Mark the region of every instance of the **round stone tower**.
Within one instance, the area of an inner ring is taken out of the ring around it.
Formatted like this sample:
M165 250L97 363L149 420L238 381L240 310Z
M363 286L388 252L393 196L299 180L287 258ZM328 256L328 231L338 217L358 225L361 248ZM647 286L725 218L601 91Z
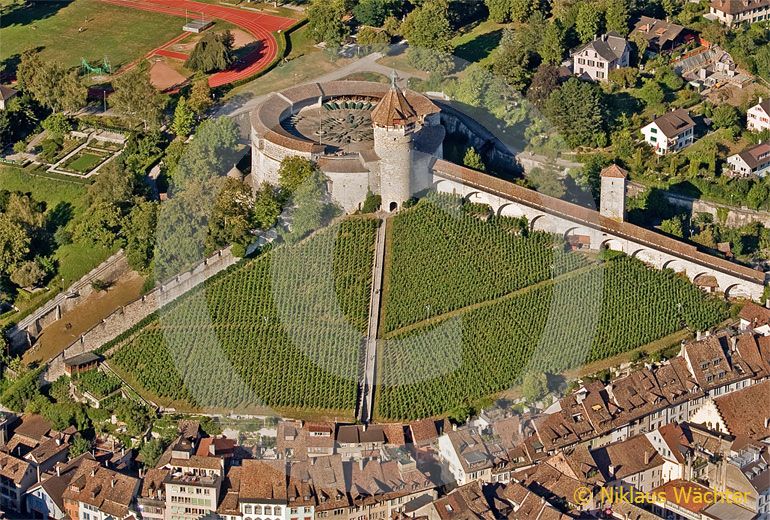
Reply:
M417 113L406 99L402 91L397 87L394 74L389 90L372 111L371 116L373 127L374 150L379 158L379 188L383 209L389 211L396 210L413 195L412 184L413 154L413 138L418 120Z

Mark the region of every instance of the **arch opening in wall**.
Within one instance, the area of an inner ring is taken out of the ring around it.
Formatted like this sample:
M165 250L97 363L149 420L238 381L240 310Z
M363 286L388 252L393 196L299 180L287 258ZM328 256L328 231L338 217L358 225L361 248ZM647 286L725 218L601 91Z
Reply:
M573 250L586 250L591 248L591 237L590 232L585 228L576 226L568 229L563 235L563 239L568 249Z
M397 210L398 208L398 203L394 201L391 201L389 204L389 211L392 212Z
M719 284L716 277L710 272L705 271L697 274L692 280L694 285L701 289L705 292L712 294L716 292L719 288Z
M655 266L655 260L652 252L644 248L640 248L633 251L631 255L632 258L635 258L645 263L650 265Z
M473 198L474 196L478 198L480 198L481 194L479 191L474 191L469 193L463 197L463 202L465 203L469 203L474 202Z
M736 283L731 285L726 288L724 293L725 299L752 299L751 290L745 285L740 283Z
M687 274L686 266L682 262L677 259L672 259L664 262L661 268L664 269L668 269L672 270L677 273L682 273Z
M498 208L497 213L497 217L512 217L517 218L525 216L524 212L518 204L512 203L504 203Z
M543 231L548 232L552 226L550 226L551 220L548 215L544 214L540 214L532 218L530 222L530 231Z
M601 242L599 250L608 249L614 251L624 252L624 248L622 243L616 239L606 239Z

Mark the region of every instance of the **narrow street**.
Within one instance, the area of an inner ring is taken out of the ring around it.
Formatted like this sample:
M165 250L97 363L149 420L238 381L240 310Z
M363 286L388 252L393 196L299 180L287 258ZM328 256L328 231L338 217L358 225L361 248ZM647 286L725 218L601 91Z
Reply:
M379 319L381 304L381 294L385 249L385 232L387 224L387 219L382 219L377 230L372 279L367 337L365 339L366 344L363 367L363 376L359 383L359 396L358 419L364 423L369 423L372 418L372 410L374 402L376 357L377 351L377 339L379 327Z

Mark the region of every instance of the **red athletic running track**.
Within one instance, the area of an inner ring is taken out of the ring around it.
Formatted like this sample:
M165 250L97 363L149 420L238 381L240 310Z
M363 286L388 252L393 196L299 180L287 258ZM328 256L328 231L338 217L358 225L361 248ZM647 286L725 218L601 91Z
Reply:
M192 19L199 18L201 13L208 19L214 18L224 20L237 26L249 33L262 43L262 48L257 49L238 62L233 69L216 73L208 77L210 86L215 87L250 77L269 65L277 54L278 45L271 33L280 29L284 30L295 24L297 20L255 12L242 9L187 0L101 0L111 4L183 17L187 15Z

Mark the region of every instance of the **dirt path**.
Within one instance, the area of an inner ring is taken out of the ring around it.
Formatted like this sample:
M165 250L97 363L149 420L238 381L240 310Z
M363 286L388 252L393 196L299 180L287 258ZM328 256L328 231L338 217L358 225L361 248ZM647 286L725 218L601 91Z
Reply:
M23 358L24 363L48 361L57 355L88 330L117 309L137 299L140 295L144 280L138 273L132 271L123 277L114 285L106 291L97 291L90 295L84 302L74 309L63 314L61 319L54 322L43 331L35 345L24 353Z

